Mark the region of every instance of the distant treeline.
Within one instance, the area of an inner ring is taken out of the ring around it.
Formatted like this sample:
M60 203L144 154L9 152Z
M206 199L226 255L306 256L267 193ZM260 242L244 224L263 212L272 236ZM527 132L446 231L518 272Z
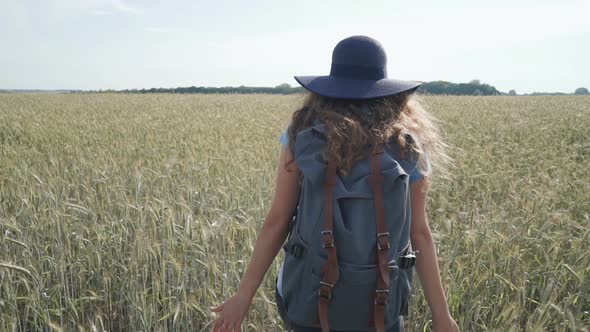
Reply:
M440 81L426 82L421 85L419 91L425 94L442 95L501 95L502 93L492 86L487 84L483 84L478 80L474 80L468 83L458 83L458 84L445 81Z
M56 90L52 91L40 90L0 90L0 92L59 92L82 93L134 93L138 94L157 93L203 94L297 94L305 92L305 89L301 87L293 87L286 83L273 87L250 87L246 86L232 87L198 87L194 86L188 87L166 88L135 89L117 90L96 90L92 91L74 90ZM507 93L498 91L495 87L488 84L482 83L478 80L473 80L468 83L455 83L444 81L423 82L418 91L424 94L437 95L479 95L483 96L498 95L510 95L514 96L518 95L515 90L511 90ZM551 93L541 92L535 92L527 95L535 96L546 95L571 95L567 93L555 92ZM573 95L590 95L588 89L582 87L575 90Z
M167 88L134 89L120 90L102 90L93 92L135 93L143 94L148 93L170 93L193 94L208 94L212 93L221 94L296 94L305 92L304 88L300 87L291 87L289 84L285 83L274 87L250 87L246 86L232 87L199 87L193 86L189 87ZM487 84L482 84L477 79L468 83L454 83L443 81L426 82L419 88L419 92L426 94L441 95L501 95L502 93L492 86Z
M142 94L149 93L170 93L193 94L207 94L211 93L224 94L294 94L306 92L303 87L291 87L289 84L285 83L274 87L249 87L245 86L233 87L199 87L193 86L189 87L167 88L134 89L122 90L102 90L97 92L134 93L138 93ZM419 91L425 94L460 95L500 95L501 93L494 87L487 84L481 84L479 81L475 80L468 83L460 83L458 84L444 81L426 82L420 87Z
M303 93L305 90L301 87L292 87L288 84L285 83L275 87L250 87L246 86L232 87L199 87L193 86L189 87L167 88L134 89L122 90L102 90L98 92L137 93L143 94L148 93L170 93L193 94L292 94Z

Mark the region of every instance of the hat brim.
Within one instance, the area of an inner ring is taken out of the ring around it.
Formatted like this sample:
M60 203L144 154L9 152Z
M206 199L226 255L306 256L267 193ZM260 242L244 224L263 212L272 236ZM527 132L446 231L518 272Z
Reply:
M327 97L346 99L370 99L393 95L406 91L418 88L422 82L391 79L369 80L362 80L343 78L331 76L294 76L295 80L306 89L314 93Z

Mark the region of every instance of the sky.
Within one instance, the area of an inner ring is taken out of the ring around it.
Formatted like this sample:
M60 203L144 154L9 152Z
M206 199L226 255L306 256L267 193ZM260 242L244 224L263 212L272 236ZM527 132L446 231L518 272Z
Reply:
M349 1L273 0L226 1L172 0L164 1L140 0L0 0L0 89L122 89L189 86L274 86L285 83L297 86L294 75L329 75L332 51L337 42L351 35L367 35L380 41L388 55L388 78L425 81L442 80L454 82L467 82L476 79L492 85L504 92L514 89L519 93L541 92L571 92L580 87L590 87L590 0L493 0Z

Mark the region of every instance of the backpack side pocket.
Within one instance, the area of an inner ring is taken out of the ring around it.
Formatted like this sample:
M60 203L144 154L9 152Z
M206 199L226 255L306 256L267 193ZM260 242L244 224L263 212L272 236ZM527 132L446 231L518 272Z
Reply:
M285 252L285 257L283 265L282 284L282 289L281 289L284 308L287 317L290 318L293 305L296 300L297 294L301 286L302 277L305 269L306 256L310 254L308 244L301 239L298 228L295 226L292 230L289 239L283 248Z

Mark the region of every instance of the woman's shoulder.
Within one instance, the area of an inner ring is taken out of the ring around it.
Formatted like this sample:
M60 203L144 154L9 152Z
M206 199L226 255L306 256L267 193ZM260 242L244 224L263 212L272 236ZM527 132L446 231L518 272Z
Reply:
M283 146L287 147L288 145L289 138L288 137L287 130L283 131L279 138L279 140Z
M325 131L325 124L323 123L318 119L316 119L311 126L298 130L299 131L295 134L299 137L300 134L306 136L311 133L316 133L320 132L321 133ZM289 122L289 123L281 134L279 138L279 140L282 144L284 146L288 146L289 140L288 132L291 126L291 122Z
M413 145L417 144L417 141L412 134L408 133L404 135L406 147L404 150L405 152L405 157L402 157L404 161L403 165L409 175L409 182L410 184L423 178L424 178L424 174L421 171L419 165L420 158L423 158L425 161L427 166L427 170L430 170L431 165L428 156L425 154L420 155L413 149ZM401 148L398 143L397 139L391 139L389 143L396 146L396 150Z
M409 175L409 183L412 184L412 183L421 179L424 178L424 174L420 171L418 163L416 162L412 170ZM423 159L424 157L427 165L427 167L429 170L431 166L428 157L424 154Z

